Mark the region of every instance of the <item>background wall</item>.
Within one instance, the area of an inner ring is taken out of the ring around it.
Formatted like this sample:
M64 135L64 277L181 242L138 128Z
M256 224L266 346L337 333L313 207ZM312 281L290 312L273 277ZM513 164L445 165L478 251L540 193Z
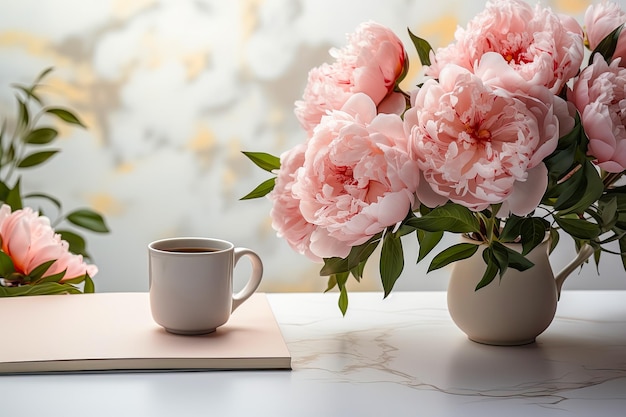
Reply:
M345 44L345 36L364 20L375 20L392 28L406 43L414 71L419 68L405 29L427 38L435 48L451 42L456 25L463 25L484 7L485 1L357 0L247 0L231 1L209 0L184 1L150 0L0 0L0 114L2 119L16 113L11 82L30 83L41 70L52 65L56 70L47 78L46 99L73 108L89 126L87 130L62 128L62 137L57 144L63 152L43 166L23 174L23 188L30 191L45 191L60 198L66 210L87 206L104 213L112 232L107 235L88 234L89 249L101 271L95 278L97 291L147 291L147 244L155 239L180 235L215 236L258 250L266 265L265 291L318 291L325 288L325 278L318 277L319 266L292 252L270 227L268 200L238 201L241 197L269 176L242 157L241 150L264 151L277 155L305 139L293 114L293 102L301 97L309 69L329 60L328 48ZM591 263L566 283L566 288L626 288L626 275L617 256L604 256L599 276ZM448 270L426 275L427 260L418 266L411 265L416 246L412 238L405 241L408 265L397 289L445 289ZM547 0L542 3L581 19L589 0ZM573 245L564 239L553 258L555 270L573 256ZM370 290L380 288L376 260L372 260L368 279L352 289ZM247 265L238 272L239 281L246 272Z

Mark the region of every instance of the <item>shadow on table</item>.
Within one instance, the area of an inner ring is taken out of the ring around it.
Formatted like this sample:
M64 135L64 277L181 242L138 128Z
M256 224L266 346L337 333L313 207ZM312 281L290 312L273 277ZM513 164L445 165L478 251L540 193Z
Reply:
M451 349L451 357L447 371L447 386L450 391L459 394L495 397L554 397L557 401L564 391L592 386L617 378L626 377L626 361L624 357L624 345L614 345L604 340L591 338L585 335L551 333L547 332L531 344L512 347L490 346L473 342L468 339L461 340Z

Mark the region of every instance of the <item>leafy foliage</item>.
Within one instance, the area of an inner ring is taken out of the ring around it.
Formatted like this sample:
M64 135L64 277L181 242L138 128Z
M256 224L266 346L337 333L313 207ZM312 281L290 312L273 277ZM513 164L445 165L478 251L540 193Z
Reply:
M409 35L412 42L418 54L421 64L425 66L431 65L430 54L433 49L429 42L415 35L409 30L408 31Z
M71 228L83 229L94 233L108 233L109 229L103 216L93 210L84 208L64 213L61 203L58 199L46 193L33 193L23 194L21 187L21 177L18 172L23 169L30 170L45 163L57 155L60 150L48 147L58 138L58 132L54 125L54 121L85 128L84 123L70 110L62 107L46 105L40 93L41 81L53 70L49 68L40 73L32 85L14 85L18 111L16 121L4 120L0 132L0 204L8 204L13 211L24 208L24 200L43 200L52 205L58 212L53 224L58 225L66 222L71 229L56 231L68 242L70 252L82 255L86 259L91 259L86 247L86 241L82 236ZM94 292L93 280L87 275L62 282L65 272L43 278L52 262L42 264L28 275L17 275L10 257L0 250L0 296L10 296L82 292L76 284L83 284L83 292Z
M502 203L477 212L452 202L432 208L421 205L410 210L403 221L382 231L363 244L353 247L346 258L326 258L319 274L329 277L327 291L336 287L340 290L339 307L344 315L348 305L346 283L351 274L358 282L362 279L365 265L378 246L382 243L379 270L385 297L391 292L405 265L401 237L415 233L419 246L417 262L423 261L440 243L445 232L461 234L475 240L476 244L464 242L450 246L435 254L428 268L429 272L473 256L483 247L482 256L487 268L476 286L476 291L488 285L498 277L502 278L509 267L523 272L534 265L525 257L546 239L550 239L550 252L559 244L559 230L572 236L577 249L589 244L594 250L594 258L597 265L603 252L611 252L605 244L618 241L619 252L626 270L626 185L620 184L625 172L609 173L600 170L588 154L589 139L586 134L578 114L573 129L560 138L554 152L543 160L548 172L548 185L537 209L524 217L507 213L501 218ZM623 25L609 34L592 52L591 63L594 55L599 53L607 62L611 62ZM275 173L280 167L280 159L269 154L244 152L249 159L264 170ZM409 31L409 35L423 66L431 65L432 46L426 41ZM262 197L271 191L275 183L275 178L266 181L242 199ZM511 243L521 243L521 253L507 247ZM406 66L400 78L406 75Z
M589 59L589 64L593 63L593 58L596 53L599 53L603 56L607 63L610 63L613 58L622 29L623 31L624 23L614 30L601 41L592 52Z

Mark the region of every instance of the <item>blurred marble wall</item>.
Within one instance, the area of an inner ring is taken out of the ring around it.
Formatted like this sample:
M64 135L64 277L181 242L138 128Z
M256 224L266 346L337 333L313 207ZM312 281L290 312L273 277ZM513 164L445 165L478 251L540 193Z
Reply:
M23 188L32 191L46 191L60 198L66 209L88 206L105 214L112 232L107 235L88 234L89 248L100 271L95 280L98 291L138 291L147 289L147 244L155 239L180 235L217 236L257 250L266 262L264 291L318 291L325 287L325 279L318 276L319 266L292 252L270 227L268 200L238 201L241 197L269 176L242 157L241 150L264 151L277 155L305 138L293 114L293 102L301 96L309 69L328 60L328 48L344 45L345 35L363 21L373 19L392 28L408 43L407 28L428 39L436 47L451 42L456 25L463 25L484 6L485 1L441 0L435 2L418 0L230 0L0 0L0 108L3 118L15 111L11 82L29 83L45 66L56 68L46 82L46 98L74 109L89 126L86 130L63 128L58 145L63 152L45 165L23 174ZM618 260L606 257L599 277L593 265L587 265L566 287L626 288L626 277ZM447 270L425 276L427 262L418 267L411 265L412 255L397 289L443 289L446 285ZM554 9L581 17L589 0L545 0ZM380 288L374 260L368 278L355 289L370 290ZM574 253L571 244L564 243L553 261L557 269ZM407 253L415 250L414 242L405 242ZM237 276L240 282L248 266L242 266ZM412 63L418 59L409 47Z

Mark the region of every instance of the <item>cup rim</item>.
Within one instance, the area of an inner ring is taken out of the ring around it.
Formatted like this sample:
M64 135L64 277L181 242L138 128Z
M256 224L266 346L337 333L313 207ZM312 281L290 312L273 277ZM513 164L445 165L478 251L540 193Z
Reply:
M189 236L191 237L178 237L159 239L151 242L148 245L149 250L156 253L166 254L171 255L198 256L223 253L234 249L234 243L222 239L203 237ZM200 248L210 247L217 250L209 252L189 252L185 253L181 252L173 252L167 249L177 248L182 246L189 247L202 247Z

